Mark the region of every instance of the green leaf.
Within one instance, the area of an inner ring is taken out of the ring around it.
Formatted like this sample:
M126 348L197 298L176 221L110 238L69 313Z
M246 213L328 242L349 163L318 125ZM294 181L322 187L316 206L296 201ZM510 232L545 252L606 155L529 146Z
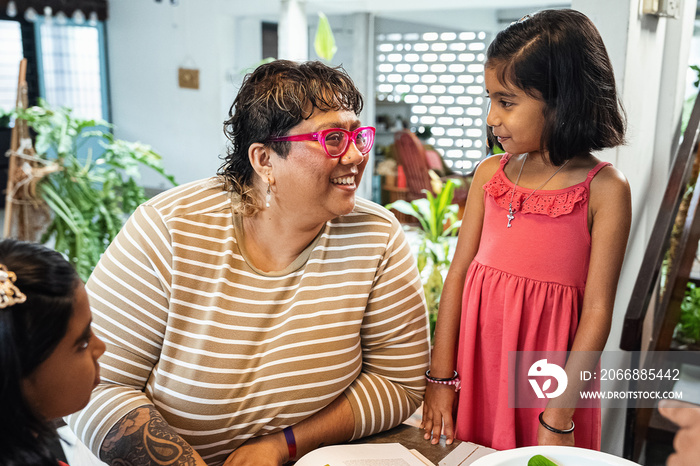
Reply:
M330 24L326 16L322 12L318 12L319 20L314 42L314 47L317 55L321 58L329 62L332 60L337 50L337 48Z
M386 205L385 208L392 210L396 210L400 213L418 218L418 213L414 209L410 203L404 200L398 200L394 202Z
M681 311L679 321L674 331L674 338L683 343L696 343L700 342L700 287L689 281L684 298L681 304Z
M556 464L547 458L541 455L536 455L529 459L527 466L557 466Z
M462 222L462 220L457 220L452 223L444 230L443 234L446 235L453 235L453 233L457 232L461 226ZM455 217L456 219L456 214Z
M57 163L61 169L41 179L38 184L38 192L53 214L50 223L42 236L42 242L52 241L54 249L66 255L83 280L87 279L103 252L116 235L135 208L146 200L143 188L133 180L139 176L141 166L148 166L159 173L175 186L175 179L166 173L162 164L162 158L147 145L118 140L109 131L111 124L101 120L76 118L69 108L61 107L52 108L40 99L38 106L16 110L17 117L25 120L36 135L34 146L37 157Z

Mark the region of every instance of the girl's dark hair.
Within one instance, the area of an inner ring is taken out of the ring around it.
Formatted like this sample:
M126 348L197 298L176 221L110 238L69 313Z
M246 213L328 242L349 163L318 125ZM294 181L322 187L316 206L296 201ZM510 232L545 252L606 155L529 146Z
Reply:
M548 151L551 162L557 166L576 156L619 145L624 143L625 124L625 114L616 92L615 80L610 60L599 32L590 20L583 14L574 10L562 9L558 10L544 10L522 19L499 32L487 51L486 67L498 70L500 83L516 86L530 95L545 102L545 128L541 141L541 148ZM492 128L486 129L492 136Z
M71 265L57 252L38 244L7 239L0 241L0 263L17 275L15 285L26 297L26 301L0 309L0 420L0 463L4 466L47 465L56 466L57 461L49 450L49 443L57 436L49 420L42 418L30 408L22 393L22 381L49 357L65 334L73 312L74 294L80 279Z
M248 157L248 149L252 143L268 143L270 138L286 135L290 129L311 116L316 108L322 111L337 110L352 111L358 116L363 106L363 98L350 77L342 67L333 68L317 61L299 63L285 60L278 60L262 65L246 76L240 89L229 111L229 119L224 122L224 133L231 143L218 174L224 180L225 189L241 196L240 211L250 215L259 209L253 188L253 170ZM275 142L268 145L281 157L287 157L291 146L291 142Z

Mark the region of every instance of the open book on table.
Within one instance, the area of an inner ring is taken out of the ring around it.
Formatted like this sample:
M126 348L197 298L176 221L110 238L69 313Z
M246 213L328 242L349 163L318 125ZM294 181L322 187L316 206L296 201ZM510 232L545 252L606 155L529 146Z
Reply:
M381 443L377 444L358 444L336 445L319 448L305 455L296 462L294 466L424 466L433 464L424 458L421 454L414 450L410 450L398 443Z

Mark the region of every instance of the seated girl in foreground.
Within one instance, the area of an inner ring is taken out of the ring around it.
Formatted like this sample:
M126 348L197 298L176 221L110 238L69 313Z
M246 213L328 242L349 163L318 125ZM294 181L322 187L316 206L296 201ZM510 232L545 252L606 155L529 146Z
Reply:
M42 465L55 466L60 463L48 447L57 435L51 421L79 410L87 404L93 389L100 380L98 359L106 349L104 343L91 332L92 317L84 285L70 264L57 252L40 245L7 239L0 242L0 375L0 420L0 464L5 466Z

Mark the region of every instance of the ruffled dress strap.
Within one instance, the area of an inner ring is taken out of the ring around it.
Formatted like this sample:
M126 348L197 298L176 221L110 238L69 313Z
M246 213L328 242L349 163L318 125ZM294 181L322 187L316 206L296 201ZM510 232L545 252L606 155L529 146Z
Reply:
M609 162L600 161L594 168L590 170L584 183L585 183L586 188L589 189L590 188L590 184L595 175L603 168L610 165L613 165Z
M513 155L507 152L505 154L504 152L500 160L500 169L503 170L505 166Z

